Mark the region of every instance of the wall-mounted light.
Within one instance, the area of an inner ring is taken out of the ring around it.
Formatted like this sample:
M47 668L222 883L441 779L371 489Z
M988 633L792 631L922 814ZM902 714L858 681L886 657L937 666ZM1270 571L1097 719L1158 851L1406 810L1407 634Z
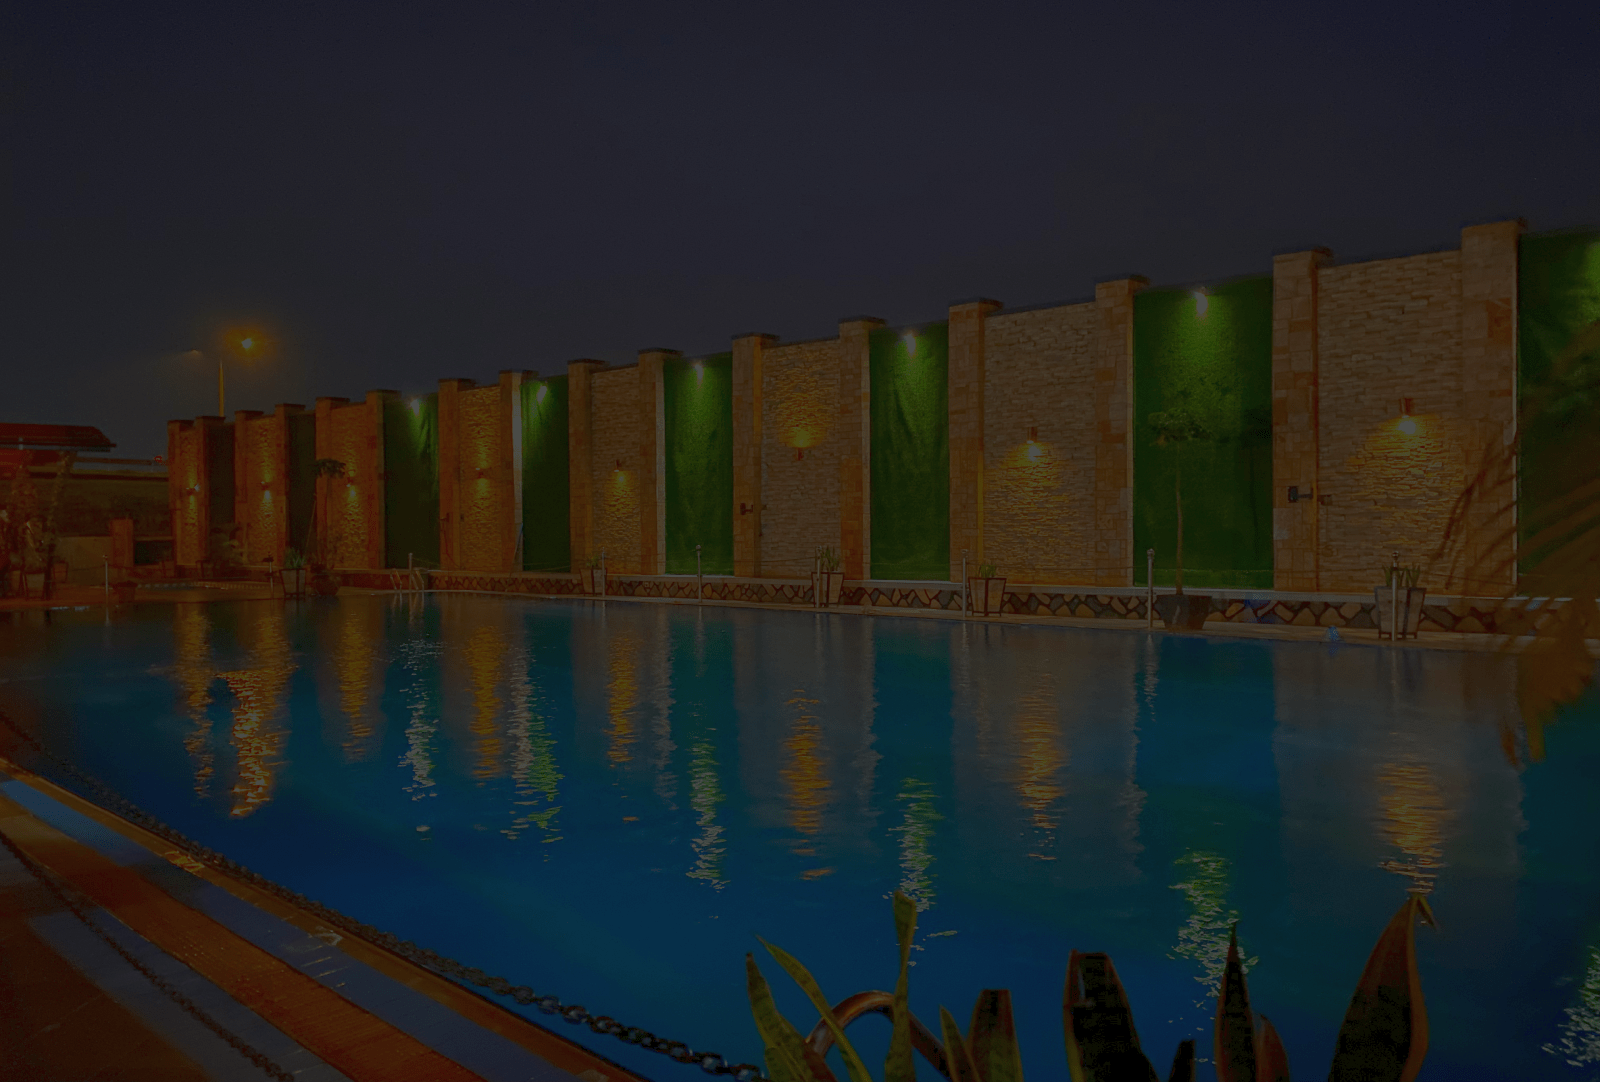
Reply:
M410 403L411 408L414 414L420 415L421 405L422 403L420 397L414 397Z
M909 332L903 336L903 343L905 347L908 358L915 356L917 341L915 334Z
M1037 442L1037 426L1028 428L1027 442L1032 443Z
M693 369L698 382L703 382L704 374L704 364L700 361L693 362Z
M1417 430L1417 426L1411 415L1413 411L1413 398L1402 398L1399 403L1400 409L1400 420L1396 428L1401 432L1408 435L1414 435Z
M1197 318L1205 316L1208 310L1209 300L1207 293L1204 289L1200 289L1193 292L1196 303L1196 314Z
M536 401L542 403L548 395L548 384L540 383L536 396Z

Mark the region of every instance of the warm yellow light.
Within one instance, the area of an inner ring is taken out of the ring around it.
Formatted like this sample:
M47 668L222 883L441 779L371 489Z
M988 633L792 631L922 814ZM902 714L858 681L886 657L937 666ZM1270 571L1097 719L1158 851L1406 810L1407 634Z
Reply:
M1196 313L1197 317L1204 317L1207 313L1209 301L1206 293L1202 290L1198 290L1193 293L1196 301Z
M703 382L704 374L704 367L702 362L697 361L693 363L693 368L696 375L697 382Z
M1407 435L1414 435L1417 430L1417 426L1414 420L1408 416L1401 419L1397 426L1398 430Z
M545 400L548 392L548 385L541 383L537 391L536 400L541 403Z
M413 398L410 404L414 414L420 415L421 403L421 398Z
M257 341L252 337L246 337L241 340L240 345L242 349L248 352L254 349Z
M1026 452L1027 456L1030 460L1037 460L1043 455L1043 447L1034 441L1029 441Z
M903 340L908 358L915 355L917 339L915 335L911 333L907 333Z

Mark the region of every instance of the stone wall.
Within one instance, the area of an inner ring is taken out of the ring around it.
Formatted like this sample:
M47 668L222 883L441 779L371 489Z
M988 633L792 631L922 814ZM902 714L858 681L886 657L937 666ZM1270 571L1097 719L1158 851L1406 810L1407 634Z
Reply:
M837 338L767 347L763 352L761 491L763 501L760 546L760 567L764 576L786 577L809 576L815 551L821 546L840 548L840 520L839 343Z
M986 327L984 559L997 565L999 573L1017 582L1086 582L1096 568L1092 521L1097 431L1093 393L1097 308L1090 303L990 315Z
M508 448L502 448L501 417L502 410L501 389L497 384L463 391L460 395L459 458L460 567L465 570L486 571L504 570L506 566L503 548L503 520L509 513L509 506L503 497Z
M639 367L633 366L595 371L592 380L593 465L594 543L596 552L605 551L607 569L621 573L638 573L641 566L641 501L640 486L641 452L644 442L639 395Z
M327 479L318 529L322 531L329 563L336 567L369 567L367 555L372 539L370 503L374 494L365 480L373 471L371 462L376 442L370 412L365 403L335 405L326 410L326 421L319 415L317 457L334 459L344 463L344 476Z

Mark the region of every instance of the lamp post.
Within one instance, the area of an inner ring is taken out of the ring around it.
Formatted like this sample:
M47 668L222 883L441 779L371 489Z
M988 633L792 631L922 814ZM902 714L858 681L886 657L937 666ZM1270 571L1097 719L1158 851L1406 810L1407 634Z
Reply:
M247 358L255 356L263 347L264 339L256 333L247 333L240 335L228 334L223 341L228 348L237 349L242 357ZM224 350L216 350L218 410L216 414L226 420L225 395ZM199 349L193 349L188 352L197 359L205 359L205 353Z

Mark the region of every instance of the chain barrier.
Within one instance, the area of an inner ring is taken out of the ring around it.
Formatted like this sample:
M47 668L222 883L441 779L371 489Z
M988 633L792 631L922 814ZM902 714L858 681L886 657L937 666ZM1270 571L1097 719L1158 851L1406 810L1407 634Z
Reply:
M464 964L352 918L279 884L198 843L132 804L112 789L45 749L35 738L21 730L1 711L0 722L35 752L97 795L95 803L174 845L196 859L315 915L321 920L440 975L480 987L551 1016L558 1016L573 1025L587 1025L592 1032L661 1054L681 1064L697 1066L709 1075L730 1076L738 1082L771 1082L756 1065L745 1063L731 1064L726 1057L714 1052L693 1050L687 1043L662 1038L641 1027L627 1026L609 1016L592 1014L584 1006L563 1003L560 999Z
M248 1059L265 1073L279 1082L295 1082L295 1076L239 1037L134 956L93 920L87 909L93 902L82 897L29 857L4 833L0 831L0 839L26 870L90 931L180 1008L200 1022L241 1055Z

